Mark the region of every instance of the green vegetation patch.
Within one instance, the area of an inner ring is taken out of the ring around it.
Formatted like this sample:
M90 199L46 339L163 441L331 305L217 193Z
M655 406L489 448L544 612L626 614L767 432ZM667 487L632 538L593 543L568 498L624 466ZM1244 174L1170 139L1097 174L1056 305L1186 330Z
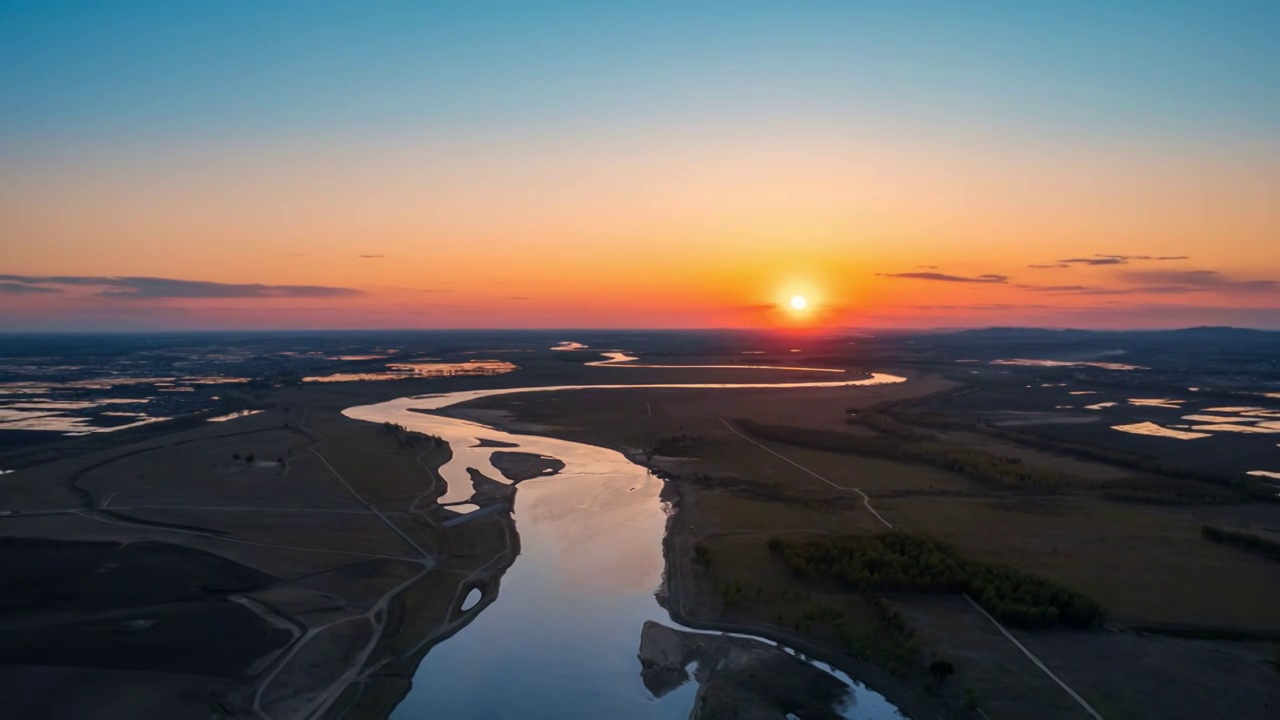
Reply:
M411 448L424 444L428 447L438 447L446 444L444 440L437 436L410 430L400 424L388 422L384 422L382 426L385 433L392 434L401 446Z
M796 543L775 538L769 541L770 550L784 559L791 570L802 578L835 582L860 593L901 591L914 592L965 592L1002 622L1021 627L1053 627L1060 624L1085 629L1105 621L1105 611L1095 600L1037 576L1003 565L972 560L964 557L951 545L923 535L892 531L872 536L846 536Z
M1206 525L1201 528L1202 536L1211 541L1245 550L1271 559L1280 561L1280 543L1251 533L1230 530Z

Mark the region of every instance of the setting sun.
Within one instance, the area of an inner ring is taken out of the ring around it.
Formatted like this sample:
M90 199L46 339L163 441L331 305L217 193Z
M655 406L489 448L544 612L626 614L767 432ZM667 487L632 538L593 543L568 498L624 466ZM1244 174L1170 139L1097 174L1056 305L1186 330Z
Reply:
M808 305L808 302L805 296L801 295L796 295L790 298L789 304L791 308L796 311L801 311L806 309Z

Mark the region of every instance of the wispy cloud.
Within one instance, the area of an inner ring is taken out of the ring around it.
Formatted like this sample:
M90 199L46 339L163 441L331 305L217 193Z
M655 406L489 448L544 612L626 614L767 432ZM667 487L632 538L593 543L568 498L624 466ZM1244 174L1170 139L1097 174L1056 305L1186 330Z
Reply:
M1128 258L1118 257L1107 257L1078 258L1070 258L1059 260L1060 264L1070 265L1072 264L1096 266L1107 265L1120 265L1129 263Z
M1208 291L1249 294L1254 293L1280 293L1280 280L1264 279L1243 279L1210 270L1169 271L1152 270L1148 271L1129 271L1120 273L1121 279L1131 282L1140 283L1150 287L1171 288L1170 292L1181 291L1185 292Z
M1067 267L1071 265L1102 266L1115 265L1125 265L1135 261L1156 261L1154 262L1188 260L1190 256L1161 256L1114 254L1095 254L1088 257L1078 257L1062 259L1053 264L1029 265L1030 267L1043 269L1057 267Z
M0 293L17 295L26 294L44 294L57 293L61 292L59 289L34 285L30 285L13 282L0 282Z
M1052 263L1050 264L1031 264L1027 265L1028 268L1037 269L1047 269L1066 268L1071 266L1066 263Z
M1008 276L995 274L985 274L974 276L963 276L934 272L908 272L906 273L877 273L878 276L892 278L935 281L962 283L983 283L1002 284L1008 281Z
M382 254L362 254L357 256L358 258L363 259L379 259L387 257Z
M926 310L930 311L943 310L990 311L1002 311L1032 309L1050 309L1055 306L1041 304L1009 303L980 303L965 305L943 304L902 305L893 307L914 310Z
M1115 276L1129 285L1118 287L1108 287L1077 285L1042 285L1020 284L1016 288L1039 293L1075 295L1174 295L1201 292L1212 292L1222 294L1242 294L1275 293L1280 297L1280 281L1267 279L1241 279L1210 270L1194 270L1178 271L1147 270L1146 271L1121 271Z
M1074 293L1087 291L1093 289L1083 285L1037 285L1019 284L1014 287L1035 292L1058 293Z
M61 286L91 287L98 288L97 296L122 299L188 298L325 298L348 297L362 295L362 291L351 288L314 285L272 285L253 283L245 284L148 277L61 276L0 275L0 282L32 288L29 292L58 292Z

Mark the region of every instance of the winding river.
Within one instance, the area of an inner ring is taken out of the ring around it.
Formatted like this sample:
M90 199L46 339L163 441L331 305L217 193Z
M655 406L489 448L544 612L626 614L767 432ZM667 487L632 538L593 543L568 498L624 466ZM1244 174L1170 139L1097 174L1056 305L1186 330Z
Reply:
M506 394L611 389L677 388L686 389L827 388L903 382L901 377L875 373L869 378L842 381L718 384L586 385L489 389L410 397L344 410L350 418L380 423L390 422L443 438L452 447L452 459L439 470L449 489L439 501L465 503L474 494L468 468L505 482L490 460L495 449L553 456L566 464L558 475L522 481L513 508L521 543L521 555L502 578L500 596L459 633L429 651L415 673L412 690L396 709L394 718L457 717L492 718L563 717L688 718L699 686L691 681L653 693L642 680L637 650L647 621L683 630L654 597L664 578L663 539L669 511L659 497L663 481L616 450L554 438L510 433L478 423L427 413L476 399ZM836 670L820 667L850 687L842 716L867 720L903 717L885 698ZM457 507L483 513L472 504Z

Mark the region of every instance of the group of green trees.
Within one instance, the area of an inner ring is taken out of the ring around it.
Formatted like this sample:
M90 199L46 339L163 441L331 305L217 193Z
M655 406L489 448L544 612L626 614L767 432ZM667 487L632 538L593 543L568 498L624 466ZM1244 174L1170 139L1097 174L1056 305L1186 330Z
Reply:
M384 431L394 436L399 444L404 447L413 448L425 443L430 447L438 447L445 444L444 440L437 436L410 430L401 424L384 422L383 427Z
M775 538L770 541L770 550L782 557L792 571L803 578L836 582L861 593L896 591L921 592L965 592L1000 621L1022 627L1051 627L1062 624L1083 629L1104 622L1105 613L1101 606L1090 598L1034 575L1007 566L964 558L953 546L926 536L896 531L872 536L843 536L830 539L795 543Z
M872 610L876 622L870 625L852 619L849 615L842 613L829 623L834 636L854 654L868 659L895 675L902 676L915 664L920 652L912 630L900 612L884 599L865 594L864 598Z
M743 419L736 421L744 430L763 439L817 449L920 463L961 474L979 481L1008 488L1064 488L1078 485L1080 481L1071 475L1054 470L1025 464L1018 458L1000 456L974 448L886 437L863 437L844 432L787 426L769 425Z
M1275 541L1255 534L1210 526L1201 527L1202 536L1211 541L1235 547L1276 560L1280 560L1280 542Z

